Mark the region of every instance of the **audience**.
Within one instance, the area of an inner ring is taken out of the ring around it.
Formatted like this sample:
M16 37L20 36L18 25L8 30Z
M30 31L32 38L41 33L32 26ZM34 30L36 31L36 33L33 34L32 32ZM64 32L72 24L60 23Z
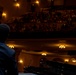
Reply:
M59 31L63 31L61 32L68 31L66 32L71 31L76 31L75 29L76 27L75 23L76 24L75 20L76 22L76 10L52 10L51 13L48 11L44 11L33 13L34 12L27 13L21 16L22 17L15 18L11 21L7 22L7 23L10 27L11 28L11 32L48 32Z

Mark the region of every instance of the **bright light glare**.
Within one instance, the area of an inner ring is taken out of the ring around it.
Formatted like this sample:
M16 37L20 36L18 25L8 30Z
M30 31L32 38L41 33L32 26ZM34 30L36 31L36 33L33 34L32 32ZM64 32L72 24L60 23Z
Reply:
M60 46L59 44L59 48L61 48L61 49L66 47L64 46L66 45L61 44Z
M3 17L6 17L6 13L4 11L2 14Z
M42 53L43 57L44 56L48 55L46 53Z
M69 62L69 59L64 59L65 62Z
M37 4L39 4L39 1L34 2Z
M19 63L23 63L23 60L21 59L20 58Z
M72 59L72 62L76 62L76 59Z
M14 45L9 45L10 48L14 48Z
M20 4L18 3L15 4L16 7L20 7Z

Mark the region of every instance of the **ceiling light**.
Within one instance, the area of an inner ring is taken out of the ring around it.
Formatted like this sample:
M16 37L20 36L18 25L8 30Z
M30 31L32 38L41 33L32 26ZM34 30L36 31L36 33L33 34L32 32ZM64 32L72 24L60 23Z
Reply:
M14 48L14 45L7 44L7 46L11 47L9 48Z
M15 4L16 7L20 7L20 4L18 3Z
M2 14L3 17L6 17L6 13L4 11Z
M63 44L61 44L60 43L59 48L64 49L62 48L66 48L67 47Z
M22 65L23 61L22 58L21 60L20 58L19 63L21 63Z
M76 62L76 58L75 60L73 57L72 62Z
M39 4L39 1L38 0L34 3Z
M46 56L47 55L44 51L41 55Z
M69 62L69 59L64 59L65 62Z

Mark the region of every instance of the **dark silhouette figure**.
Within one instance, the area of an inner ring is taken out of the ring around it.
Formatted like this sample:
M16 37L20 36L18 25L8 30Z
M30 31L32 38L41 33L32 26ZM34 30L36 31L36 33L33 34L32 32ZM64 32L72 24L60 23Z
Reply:
M35 12L36 7L35 4L31 4L31 11L34 12Z
M15 50L12 49L7 46L6 43L5 43L10 31L10 29L8 25L6 24L0 24L0 75L18 75L18 71L16 62L15 57Z

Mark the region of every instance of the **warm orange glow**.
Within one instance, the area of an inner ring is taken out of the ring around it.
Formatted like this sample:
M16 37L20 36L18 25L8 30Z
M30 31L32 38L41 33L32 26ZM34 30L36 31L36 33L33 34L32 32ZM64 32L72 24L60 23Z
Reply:
M44 56L48 55L47 54L43 52L42 55Z
M10 44L7 44L7 46L11 47L9 48L14 48L14 45Z
M20 7L20 4L18 3L15 4L16 7Z
M18 0L13 0L16 1Z
M60 47L59 48L63 49L63 48L67 47L63 44L62 44L58 46Z
M69 62L69 59L64 59L65 62Z
M22 58L21 60L20 58L19 63L21 63L22 65L23 61Z
M39 4L39 1L37 0L36 1L36 2L34 3Z
M72 62L76 62L76 59L72 59Z
M6 13L4 11L2 14L2 17L6 17Z

